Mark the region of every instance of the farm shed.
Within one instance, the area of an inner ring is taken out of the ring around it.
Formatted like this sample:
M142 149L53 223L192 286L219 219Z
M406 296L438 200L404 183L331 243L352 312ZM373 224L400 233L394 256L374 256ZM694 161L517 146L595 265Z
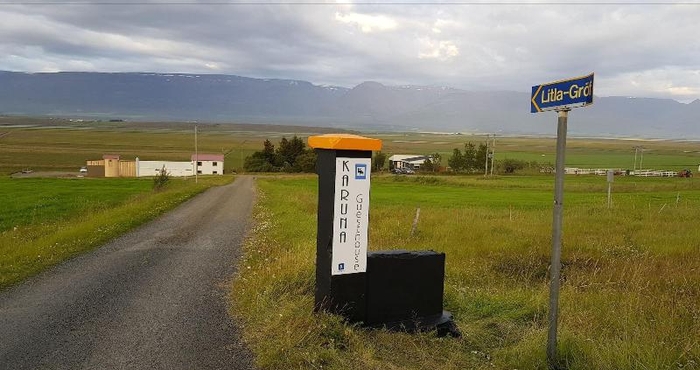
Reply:
M224 173L224 154L193 154L191 157L191 161L196 164L197 173L205 175L209 174L220 175Z
M103 155L104 167L104 177L119 177L120 165L119 167L120 155L106 154Z
M193 166L192 162L159 161L142 161L136 158L136 165L137 169L136 174L137 177L145 177L158 175L162 168L165 168L168 174L175 177L181 177L194 176Z
M431 156L413 155L393 155L388 159L389 163L389 169L399 169L404 168L417 169L424 164L425 160L428 159L432 160Z
M87 171L87 177L136 177L136 165L135 161L120 160L120 155L108 154L103 155L103 160L90 160L86 161Z

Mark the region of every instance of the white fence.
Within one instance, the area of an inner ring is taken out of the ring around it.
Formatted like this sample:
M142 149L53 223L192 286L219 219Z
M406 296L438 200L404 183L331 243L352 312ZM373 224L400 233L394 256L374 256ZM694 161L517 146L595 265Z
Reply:
M626 175L642 177L677 177L679 172L667 170L640 170L627 172L627 170L619 169L601 169L581 168L565 167L565 174L582 175L594 175L605 176L608 171L613 171L617 175Z

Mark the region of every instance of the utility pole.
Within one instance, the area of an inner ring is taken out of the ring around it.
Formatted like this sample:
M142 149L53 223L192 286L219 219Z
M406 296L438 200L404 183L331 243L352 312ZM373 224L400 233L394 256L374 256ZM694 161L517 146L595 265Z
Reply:
M634 147L635 151L635 158L634 171L638 170L636 169L643 170L643 159L644 147L639 145ZM640 158L639 167L637 167L637 159L638 153Z
M496 134L494 133L493 135L491 153L491 174L493 177L494 168L495 150L495 144Z
M486 144L485 163L485 172L484 176L486 177L488 175L488 171L489 155L488 157L489 149L489 134L487 134L486 137Z
M194 163L195 175L195 182L198 183L198 171L199 173L198 167L199 169L198 161L198 157L197 130L197 126L195 123L195 159Z

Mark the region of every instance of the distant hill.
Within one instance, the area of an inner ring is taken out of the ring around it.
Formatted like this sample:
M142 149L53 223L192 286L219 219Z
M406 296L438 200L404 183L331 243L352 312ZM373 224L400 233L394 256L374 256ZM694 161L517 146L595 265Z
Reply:
M501 132L505 134L554 134L556 130L556 115L552 113L529 114L529 92L489 91L469 91L445 87L403 86L387 86L374 82L364 82L352 88L316 85L305 81L274 79L259 79L228 75L165 74L153 73L83 73L79 72L35 73L0 72L0 115L43 115L100 119L122 119L132 121L160 120L261 123L320 126L368 130L420 130L458 132ZM593 106L575 110L569 117L569 132L574 135L676 138L700 138L700 99L688 104L666 99L611 97L596 97Z

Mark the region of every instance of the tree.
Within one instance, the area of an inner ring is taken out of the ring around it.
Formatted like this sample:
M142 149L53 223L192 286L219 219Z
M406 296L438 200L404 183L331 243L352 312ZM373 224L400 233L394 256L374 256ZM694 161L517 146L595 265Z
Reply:
M262 151L257 151L259 152L255 152L250 156L246 157L244 163L244 169L249 172L275 172L279 170L279 168L274 166L268 159Z
M434 165L430 158L426 158L423 163L420 167L420 171L423 172L432 172L436 169L434 169Z
M486 167L487 151L487 145L483 143L479 144L479 145L478 149L475 154L475 169L479 171L485 171Z
M506 159L499 161L499 165L502 169L504 173L508 174L512 174L517 170L521 170L525 168L528 164L528 162L520 160L514 159Z
M275 149L274 145L267 139L266 139L263 144L263 150L260 157L266 162L272 165L274 165L277 161Z
M296 159L299 155L304 153L305 149L305 145L303 140L294 135L291 140L287 140L284 136L281 140L277 149L277 153L281 161L282 162L278 164L283 167L294 167L294 163Z
M464 163L464 171L470 172L477 168L476 154L477 152L474 145L470 142L465 144Z
M440 171L441 162L442 156L438 153L436 152L431 155L432 159L431 161L432 163L432 167L434 172L436 172Z
M466 165L465 158L459 148L454 148L452 156L448 160L448 164L454 172L460 172L465 170Z
M294 167L295 172L305 172L312 173L316 171L317 155L315 151L311 150L305 150L304 152L296 157Z
M290 141L284 137L282 138L277 148L268 140L264 141L262 150L254 152L251 156L246 157L244 164L244 170L251 172L277 172L281 171L288 172L315 172L316 159L316 155L314 151L310 149L306 149L303 140L294 135Z
M373 164L372 165L372 169L376 171L380 171L384 168L386 161L387 157L386 154L382 153L381 151L377 151L372 159Z

